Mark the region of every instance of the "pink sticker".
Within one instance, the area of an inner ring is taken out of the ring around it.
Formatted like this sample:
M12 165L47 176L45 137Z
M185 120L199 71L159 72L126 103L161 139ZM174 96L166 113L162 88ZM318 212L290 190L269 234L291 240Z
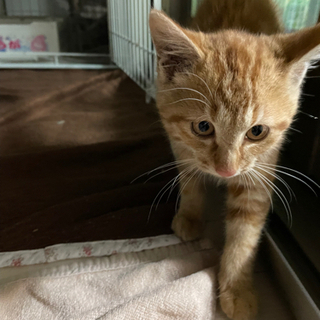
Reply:
M47 51L47 45L45 40L45 36L43 35L39 35L35 37L31 43L31 51Z
M6 51L6 44L2 41L2 37L0 37L0 51Z
M9 48L14 50L15 49L19 49L21 48L20 41L18 38L17 40L13 41L12 39L9 43Z

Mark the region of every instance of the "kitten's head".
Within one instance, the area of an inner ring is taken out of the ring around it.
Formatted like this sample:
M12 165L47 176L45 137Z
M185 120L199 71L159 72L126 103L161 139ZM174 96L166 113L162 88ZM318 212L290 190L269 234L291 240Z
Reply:
M268 36L251 34L239 31L229 30L205 34L184 29L161 12L154 9L150 15L150 25L151 33L158 57L158 83L157 104L163 123L172 143L180 150L193 159L200 170L219 177L230 177L247 171L254 167L256 162L269 158L280 146L286 131L290 125L297 110L301 84L311 62L316 59L320 52L320 25L292 34Z

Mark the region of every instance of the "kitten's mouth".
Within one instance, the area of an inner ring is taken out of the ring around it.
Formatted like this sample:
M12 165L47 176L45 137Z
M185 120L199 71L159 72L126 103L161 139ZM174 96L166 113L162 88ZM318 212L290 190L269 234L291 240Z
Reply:
M214 167L210 168L202 166L201 165L201 170L214 176L220 178L229 179L238 176L241 172L241 170L239 168L238 170L230 169L224 170L226 169L215 169Z
M222 179L231 179L237 176L239 176L240 172L235 172L237 173L230 175L232 174L228 175L217 173L213 174L214 176Z
M226 178L230 178L235 176L239 174L238 171L240 170L230 169L217 169L215 170L217 174L221 177Z

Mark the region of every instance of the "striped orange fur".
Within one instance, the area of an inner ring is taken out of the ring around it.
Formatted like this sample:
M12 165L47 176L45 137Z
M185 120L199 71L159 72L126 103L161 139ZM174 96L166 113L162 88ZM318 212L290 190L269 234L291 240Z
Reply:
M261 164L275 165L286 133L297 111L302 82L308 67L320 55L320 25L291 34L282 34L282 28L274 4L269 0L204 0L192 24L194 30L183 28L160 11L153 10L150 15L150 29L158 56L158 82L157 105L162 121L170 140L173 152L177 160L189 159L188 165L179 166L181 197L179 210L172 223L172 227L176 234L184 240L192 240L199 236L201 229L201 219L204 192L198 178L198 173L210 175L227 184L228 190L226 224L226 241L219 274L220 302L223 310L232 320L249 320L256 314L257 308L256 298L252 286L252 262L270 205L274 170L264 170Z

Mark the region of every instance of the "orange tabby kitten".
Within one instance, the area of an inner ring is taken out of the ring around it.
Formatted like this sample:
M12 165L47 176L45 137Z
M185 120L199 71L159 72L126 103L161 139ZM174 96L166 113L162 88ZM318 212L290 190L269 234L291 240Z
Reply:
M252 262L270 205L274 169L277 162L279 150L289 127L297 111L302 81L310 64L320 53L320 25L290 34L280 34L281 26L274 7L270 0L203 0L193 23L194 31L183 28L159 11L153 10L150 15L150 29L158 57L158 83L157 104L162 121L170 140L174 154L179 163L180 175L181 200L179 210L172 223L172 227L176 234L184 240L191 240L199 237L204 193L195 173L201 171L225 182L228 187L226 226L226 241L219 274L220 301L222 309L232 320L250 320L256 313L256 300L252 287Z

